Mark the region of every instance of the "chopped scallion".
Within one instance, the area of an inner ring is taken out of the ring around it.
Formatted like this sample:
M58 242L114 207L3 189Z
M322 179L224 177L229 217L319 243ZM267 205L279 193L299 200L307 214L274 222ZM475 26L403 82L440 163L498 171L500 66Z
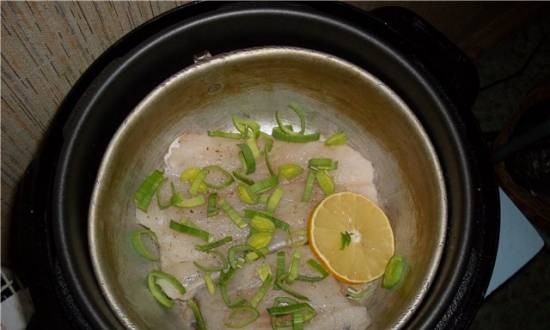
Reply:
M277 176L270 176L269 178L259 181L250 186L250 191L254 194L260 194L269 190L278 185L278 180Z
M250 174L255 172L256 167L256 163L255 158L252 151L248 145L246 144L240 143L242 144L237 144L240 149L240 156L246 174Z
M329 195L335 192L335 185L333 180L331 176L326 173L328 172L324 171L320 171L315 173L315 175L320 188L324 193L325 195Z
M266 232L271 233L275 230L275 226L273 222L269 219L260 215L254 215L250 222L250 226L259 232Z
M221 239L207 244L195 246L195 249L202 252L207 252L214 249L224 245L232 241L232 236L228 236Z
M292 314L292 330L303 330L304 328L303 324L304 322L304 316L301 310Z
M221 199L219 203L219 204L221 208L224 212L233 222L236 226L242 229L243 228L247 226L247 224L231 205L224 199Z
M240 173L236 171L233 171L232 173L235 178L236 179L248 185L250 185L254 184L254 180L251 179Z
M351 235L353 235L354 234L347 231L343 231L345 232L341 232L340 235L341 241L340 250L343 250L351 244Z
M186 199L178 192L177 192L171 196L171 204L174 206L181 208L191 208L199 206L205 204L206 201L202 195L200 195L190 198Z
M214 295L215 291L215 283L214 283L210 272L205 272L203 277L204 277L205 284L210 295Z
M313 170L317 171L324 170L334 170L338 168L338 161L333 160L328 158L313 158L308 161L308 167Z
M389 289L396 287L403 280L406 270L406 262L402 256L394 255L390 259L386 266L382 284L382 287Z
M134 200L136 204L137 208L144 212L147 212L149 206L152 198L160 186L164 179L164 175L162 171L154 170L147 177L141 184L136 192L134 196Z
M207 172L203 169L202 169L193 180L189 189L189 193L194 196L195 194L196 196L199 192L200 187L204 180L206 176Z
M206 174L203 180L207 187L215 189L219 189L224 188L232 184L234 180L231 174L218 165L212 165L204 167L203 170ZM223 177L223 178L219 180L221 182L217 183L207 180L209 174L217 173Z
M258 196L250 191L249 186L239 184L237 188L240 200L244 203L254 205L252 204L257 204L258 200Z
M335 133L326 140L324 144L327 146L336 146L343 145L347 143L347 135L343 132L339 131Z
M212 193L208 195L207 206L207 217L211 217L217 215L219 212L218 201L218 197L217 193Z
M269 273L266 278L263 280L262 284L258 290L252 298L250 302L253 307L257 307L258 305L265 296L267 293L272 283L272 277Z
M208 136L213 137L218 137L225 138L234 139L238 140L242 138L242 137L241 133L230 132L226 132L218 130L209 130L208 132Z
M138 229L133 231L131 235L131 241L132 245L138 254L147 259L153 261L159 260L159 256L152 253L147 249L143 240L144 236L149 238L154 244L158 246L158 242L155 233L148 229Z
M228 253L228 258L231 268L235 269L240 268L239 262L238 259L240 258L248 252L254 252L262 257L266 256L260 251L252 246L243 244L244 245L236 245L229 248Z
M309 202L311 198L313 190L313 186L315 181L315 171L309 169L308 173L304 190L302 197L302 202Z
M271 215L271 214L258 210L250 209L245 209L244 213L246 218L252 219L255 216L260 216L268 219L272 221L276 228L282 230L287 231L290 229L290 225L284 221Z
M296 135L291 135L286 133L279 127L274 127L272 130L272 135L274 139L287 142L298 143L304 143L316 141L320 140L320 133L316 132L308 134Z
M301 255L298 251L294 251L292 255L289 269L288 273L287 280L288 283L292 283L297 279L299 272L299 267Z
M230 328L242 328L250 324L256 320L260 315L258 311L254 307L250 306L243 306L232 309L229 315L224 321L224 325Z
M161 271L151 271L147 277L148 288L150 292L157 301L162 305L167 308L171 308L174 304L173 299L168 296L160 286L157 282L160 279L164 280L176 289L181 295L185 294L186 290L184 286L172 275Z
M256 232L249 237L247 241L248 245L256 249L267 247L271 241L273 237L273 233L271 232Z
M265 263L263 263L258 269L257 273L261 280L264 281L267 277L272 275L271 271L271 267L269 264Z
M163 210L171 206L172 205L171 200L171 199L166 200L168 201L161 201L161 198L160 193L164 184L166 181L166 179L164 179L157 190L156 195L158 209ZM175 190L174 186L172 182L170 182L171 186L172 192Z
M192 182L197 176L201 171L201 168L197 167L192 167L185 169L180 175L180 180L183 182Z
M291 180L295 178L303 173L303 168L296 164L284 164L280 166L279 167L278 172L279 176L286 179L287 180Z
M291 247L298 247L307 244L308 240L307 231L303 229L295 229L290 232L289 238L287 242Z
M212 265L205 265L195 261L193 263L197 268L205 272L213 272L220 271L226 268L227 266L227 262L225 256L221 253L217 251L213 250L207 252L209 255L214 256L216 260L216 264Z
M208 330L207 326L204 319L197 302L194 298L191 299L186 302L188 306L191 310L194 316L196 323L196 330Z
M205 241L208 241L210 237L209 233L194 226L192 226L177 222L173 220L170 220L170 222L169 227L174 230L183 233L199 238Z
M276 255L276 269L275 284L275 288L280 290L279 285L281 281L285 272L285 265L286 267L285 260L286 256L284 251L278 251Z
M316 271L321 275L319 276L313 276L299 275L297 278L298 281L311 282L315 282L320 281L326 278L329 274L327 270L315 260L314 259L310 259L307 261L307 265L311 268Z
M257 158L260 154L260 152L255 137L249 137L246 141L246 143L249 147L254 157Z
M277 207L283 196L284 191L279 187L277 187L272 193L268 199L266 208L268 212L274 212Z

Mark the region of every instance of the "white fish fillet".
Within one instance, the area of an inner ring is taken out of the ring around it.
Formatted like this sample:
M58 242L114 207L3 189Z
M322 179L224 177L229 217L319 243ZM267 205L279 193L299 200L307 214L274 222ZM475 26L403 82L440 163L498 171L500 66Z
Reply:
M170 220L189 219L196 225L212 234L214 240L229 236L233 236L233 242L218 249L225 255L229 246L244 243L249 230L241 230L221 211L217 216L206 218L206 206L189 209L182 209L171 207L162 211L158 207L156 201L152 201L147 213L137 210L138 223L151 229L157 236L161 253L161 269L177 277L188 290L185 296L179 296L175 291L160 283L171 297L187 299L197 294L203 308L203 313L213 329L223 329L223 317L227 310L219 295L209 296L203 286L202 276L199 270L193 265L193 261L204 259L205 254L196 250L194 245L207 243L197 238L177 232L169 228ZM284 191L284 195L274 215L289 223L294 229L304 229L310 212L324 197L322 191L315 185L310 203L302 203L301 199L306 180L308 160L312 158L328 158L339 160L338 169L330 172L336 184L336 191L350 191L365 195L375 202L379 199L374 184L374 172L371 162L349 146L327 147L321 142L312 142L303 144L275 141L270 157L273 168L277 169L282 164L292 163L300 165L304 170L303 174L291 182L280 182L280 186ZM169 182L173 182L177 190L186 195L189 185L179 180L179 173L190 167L202 167L210 165L219 165L230 172L239 169L241 164L237 155L239 151L238 144L243 141L210 137L205 134L184 134L173 142L165 157L165 173ZM313 283L298 282L292 287L298 291L306 292L311 301L312 306L318 311L318 316L305 326L310 329L340 329L345 326L349 329L364 329L371 323L365 308L351 303L345 298L337 281L330 277L321 282ZM254 264L251 264L239 271L238 279L250 281L236 281L232 285L243 284L248 291L260 285L254 270ZM233 185L217 191L219 196L224 198L242 215L244 208L252 207L241 202ZM265 309L271 305L274 297L280 295L280 291L271 291L258 309L263 311L261 319L253 323L249 329L271 328ZM257 160L257 169L250 177L256 180L267 178L269 174L261 156ZM287 235L277 233L270 246L271 251L287 246ZM305 246L303 255L309 255L309 249ZM162 189L169 189L169 185L165 184ZM269 256L269 260L273 261L274 256ZM250 266L249 275L245 273Z

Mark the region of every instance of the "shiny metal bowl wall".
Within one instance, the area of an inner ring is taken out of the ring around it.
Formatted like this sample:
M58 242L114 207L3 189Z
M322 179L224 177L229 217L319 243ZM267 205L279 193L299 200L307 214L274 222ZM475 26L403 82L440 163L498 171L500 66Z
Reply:
M285 109L290 100L298 102L307 109L308 127L328 134L340 128L348 133L351 145L372 161L381 205L390 219L396 237L396 251L410 260L410 272L402 286L394 291L378 289L369 303L369 311L374 323L368 330L399 328L412 314L425 294L435 274L443 248L447 218L445 190L437 157L420 124L399 97L372 75L349 63L328 55L303 49L272 47L246 50L205 59L172 77L148 95L122 124L105 154L94 190L90 211L89 233L91 254L98 281L109 303L119 318L128 328L145 329L151 328L182 329L181 315L162 309L150 296L145 285L145 274L156 266L138 257L129 244L129 232L137 227L133 195L144 176L153 169L162 167L163 156L171 142L183 132L203 133L210 128L229 129L231 114L248 115L261 123L265 131L270 131L274 121L274 110Z

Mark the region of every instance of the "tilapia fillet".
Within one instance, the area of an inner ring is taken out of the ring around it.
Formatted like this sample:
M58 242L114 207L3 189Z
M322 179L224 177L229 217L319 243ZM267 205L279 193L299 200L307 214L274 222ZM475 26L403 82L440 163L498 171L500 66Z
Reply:
M187 293L183 298L166 287L167 294L175 298L185 299L196 296L202 307L203 314L211 329L223 329L223 319L228 311L219 294L211 295L205 290L201 272L194 266L193 261L203 260L207 255L195 249L195 245L206 243L198 238L179 233L169 228L170 220L190 219L197 226L209 232L215 240L231 235L234 241L219 248L224 255L231 245L246 243L248 228L240 229L222 212L208 219L205 206L188 209L171 207L161 211L153 201L147 213L137 210L137 219L140 224L149 228L157 235L161 255L160 262L161 269L177 277L187 289ZM310 202L301 202L307 174L308 160L312 158L330 158L338 161L338 168L330 173L336 185L336 191L349 191L365 195L376 203L378 198L374 180L374 172L371 162L349 146L327 147L322 142L290 143L275 141L269 157L275 171L280 165L292 163L299 165L306 170L300 176L289 182L283 180L279 185L284 191L283 197L274 215L288 223L294 229L305 229L310 211L325 197L319 187L315 186ZM230 172L240 170L241 164L237 155L239 151L238 144L243 141L211 137L204 134L184 134L173 142L164 159L164 172L168 182L161 189L168 190L171 182L179 192L186 194L190 184L179 181L179 174L187 168L218 165ZM317 316L305 325L307 329L365 329L370 322L366 308L349 301L342 292L342 286L330 276L323 281L316 283L296 282L292 287L309 297L312 305L317 311ZM260 285L259 279L253 270L261 260L239 269L232 287L242 284L242 292L254 290ZM260 319L250 325L249 329L271 329L269 318L265 310L281 292L271 290L258 308L261 314ZM250 206L241 202L234 185L216 191L218 195L226 200L241 214ZM270 251L288 248L288 235L277 231L270 245ZM256 172L249 176L256 181L270 176L262 157L258 157ZM310 254L308 245L300 248L302 252L302 268ZM274 269L273 254L266 259Z

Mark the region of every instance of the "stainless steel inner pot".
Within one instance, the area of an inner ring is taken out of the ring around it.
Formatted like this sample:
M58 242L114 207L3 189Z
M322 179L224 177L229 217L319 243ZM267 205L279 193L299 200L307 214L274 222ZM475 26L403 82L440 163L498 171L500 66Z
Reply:
M404 102L377 78L350 63L326 54L304 49L275 47L244 50L202 59L194 65L178 73L159 86L142 101L120 127L110 144L102 163L94 189L89 215L90 250L97 279L109 304L122 323L131 329L180 329L184 327L181 316L160 307L149 294L145 282L145 275L157 266L141 258L132 250L128 238L131 231L137 227L133 195L143 178L153 169L162 167L163 157L170 143L183 132L204 132L208 129L230 129L230 114L249 116L262 124L264 131L269 132L274 123L274 110L285 108L290 100L299 102L307 111L309 127L328 134L339 128L348 133L350 144L373 163L381 206L388 215L395 233L396 252L408 258L410 270L403 285L395 291L377 289L368 306L373 323L368 330L401 328L411 316L426 293L437 269L445 240L447 209L444 183L437 156L421 125Z

